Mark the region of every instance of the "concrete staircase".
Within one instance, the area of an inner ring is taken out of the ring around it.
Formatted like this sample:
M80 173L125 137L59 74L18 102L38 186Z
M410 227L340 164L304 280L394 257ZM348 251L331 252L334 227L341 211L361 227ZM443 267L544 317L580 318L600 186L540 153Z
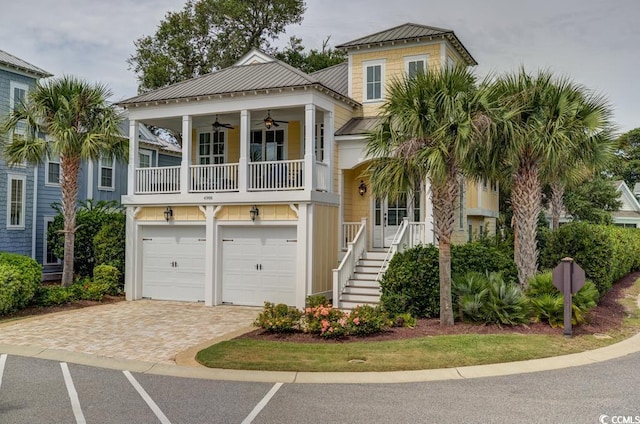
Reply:
M387 253L382 251L378 252L367 251L364 256L357 264L354 275L348 282L340 297L340 309L346 310L350 310L359 305L368 305L375 306L379 304L380 298L380 287L376 279Z

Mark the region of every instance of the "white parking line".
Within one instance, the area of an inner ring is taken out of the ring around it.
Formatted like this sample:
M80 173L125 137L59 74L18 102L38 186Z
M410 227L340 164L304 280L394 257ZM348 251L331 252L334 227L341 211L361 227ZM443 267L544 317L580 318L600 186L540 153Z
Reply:
M271 389L264 397L256 406L248 416L243 420L242 424L250 424L267 404L280 388L284 383L276 383Z
M67 363L62 362L64 363L60 363L66 387L68 392L72 407L73 412L76 419L77 424L86 424L86 421L82 412L77 392L74 386L69 370Z
M123 371L124 374L133 386L138 392L158 418L162 424L171 424L168 419L153 400L144 389L137 381L129 371Z
M1 388L3 373L7 357L7 354L4 354L0 355L0 386Z

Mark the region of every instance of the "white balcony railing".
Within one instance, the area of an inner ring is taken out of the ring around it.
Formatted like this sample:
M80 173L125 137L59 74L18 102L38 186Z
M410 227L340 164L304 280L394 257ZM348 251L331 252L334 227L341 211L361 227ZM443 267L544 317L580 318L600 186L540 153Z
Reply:
M248 190L255 191L299 190L304 188L304 160L288 160L284 161L250 162L248 176Z
M315 167L317 187L317 190L322 191L329 191L329 165L323 162L316 162Z
M165 193L178 193L180 190L180 166L174 166L170 167L162 167L140 168L136 169L136 183L135 190L136 194L152 194L156 193L160 194Z
M229 192L238 191L238 163L230 164L202 165L196 165L190 166L191 187L189 188L190 192Z

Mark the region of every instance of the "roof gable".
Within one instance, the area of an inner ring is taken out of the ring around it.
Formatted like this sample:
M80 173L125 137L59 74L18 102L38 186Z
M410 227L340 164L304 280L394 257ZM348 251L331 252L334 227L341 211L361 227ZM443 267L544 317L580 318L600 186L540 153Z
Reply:
M43 78L52 76L52 74L25 61L2 50L0 50L0 64L8 67L34 76Z
M640 204L636 198L628 187L624 181L615 181L616 190L621 193L620 194L619 198L622 204L620 211L631 211L640 212Z
M251 65L249 64L264 63L272 62L276 59L258 49L254 48L247 53L238 60L233 66Z

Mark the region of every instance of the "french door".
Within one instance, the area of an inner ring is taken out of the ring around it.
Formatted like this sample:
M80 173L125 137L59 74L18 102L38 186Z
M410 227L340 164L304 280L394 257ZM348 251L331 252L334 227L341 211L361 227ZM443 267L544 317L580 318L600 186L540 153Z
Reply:
M374 212L373 239L373 247L378 248L385 248L391 246L394 237L404 218L408 216L410 221L420 221L421 197L420 192L416 192L412 199L405 195L401 195L398 199L394 200L386 198L382 199L378 198L374 199L373 212Z

